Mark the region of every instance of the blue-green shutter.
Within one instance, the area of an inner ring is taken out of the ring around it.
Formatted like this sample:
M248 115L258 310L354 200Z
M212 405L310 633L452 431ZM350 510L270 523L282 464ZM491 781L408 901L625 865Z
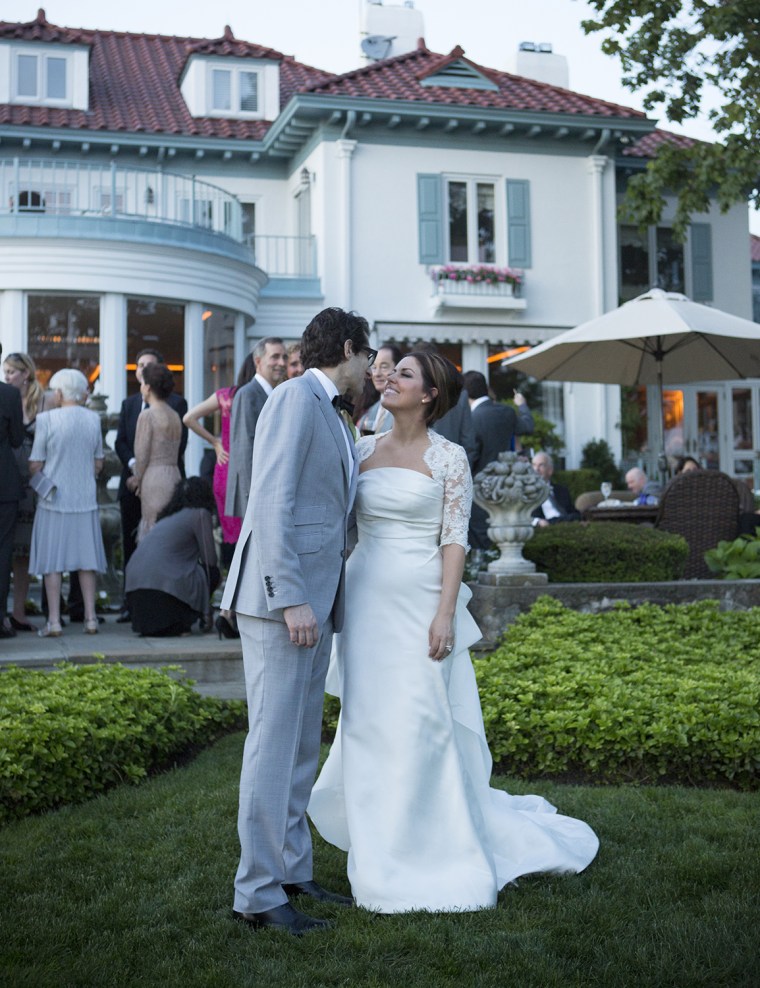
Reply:
M527 268L531 266L530 184L529 180L506 180L507 210L508 263L510 267Z
M692 295L693 300L698 302L713 301L713 282L712 259L711 228L710 224L698 223L691 225L690 245L691 249Z
M442 176L437 174L417 174L418 203L419 243L419 262L423 264L440 264L444 262L444 232Z

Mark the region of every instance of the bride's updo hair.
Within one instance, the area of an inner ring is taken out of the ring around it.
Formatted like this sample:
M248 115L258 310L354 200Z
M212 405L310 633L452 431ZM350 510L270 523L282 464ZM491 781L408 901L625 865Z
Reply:
M462 376L454 364L446 358L437 353L426 351L416 350L404 355L414 358L420 367L425 391L432 394L433 390L437 392L425 406L425 423L431 425L456 405L463 387Z

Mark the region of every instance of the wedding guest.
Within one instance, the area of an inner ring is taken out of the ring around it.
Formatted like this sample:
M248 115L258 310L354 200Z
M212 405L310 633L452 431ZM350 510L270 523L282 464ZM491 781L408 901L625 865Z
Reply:
M148 407L139 414L134 445L135 459L132 477L127 481L127 486L140 496L141 514L137 537L138 542L153 526L159 513L168 502L181 473L177 465L182 434L182 421L168 402L174 386L174 378L168 366L153 362L144 367L140 392Z
M34 442L29 462L30 474L43 473L54 489L47 493L41 490L33 525L30 556L30 572L43 576L48 604L48 621L38 633L41 637L56 637L61 634L60 595L63 572L78 572L84 607L84 631L90 635L98 632L98 622L95 609L96 573L106 571L106 564L96 492L96 477L104 465L100 419L96 413L83 407L88 394L88 380L79 370L71 368L55 372L49 383L56 407L37 416Z
M532 511L533 527L544 527L561 522L580 521L582 516L575 508L569 489L563 485L554 483L552 479L554 472L554 465L552 457L546 451L540 451L534 455L532 462L533 469L549 484L550 490L548 497Z
M12 559L13 537L19 502L23 495L24 485L14 452L21 447L24 438L23 411L20 390L8 384L0 383L0 638L14 638L16 633L7 616L7 607Z
M178 482L168 503L159 514L155 524L140 541L127 566L125 583L133 630L143 636L171 636L189 633L194 623L202 619L205 628L210 627L210 599L220 580L213 530L214 497L206 481L198 477L191 477Z
M115 450L122 464L122 472L119 485L118 496L121 516L123 561L125 567L134 551L141 514L140 498L129 487L127 482L131 476L135 460L134 445L138 418L145 405L139 392L124 400L121 406L115 443ZM143 369L150 363L166 363L160 351L153 349L142 349L136 356L135 378L141 386ZM172 392L167 401L181 419L187 410L187 403L182 396ZM184 474L183 458L187 440L187 429L183 427L178 459L179 473ZM125 623L131 620L124 598L121 611L116 623Z
M29 483L29 458L32 448L37 415L45 409L45 393L36 376L36 369L33 359L26 353L16 352L7 355L3 363L5 383L18 389L21 393L24 425L24 440L15 453L20 473L24 482L24 493L18 507L18 513L13 536L13 609L9 619L12 628L17 631L31 632L35 628L26 620L25 607L29 584L29 556L35 509L35 494Z
M702 469L698 461L694 458L690 456L679 456L676 461L674 471L674 475L679 475L683 473Z
M246 384L253 378L255 371L253 356L249 354L245 358L237 378L235 385L217 390L204 401L195 406L186 413L183 419L185 425L213 447L216 459L213 474L212 487L222 531L222 564L228 567L240 532L242 519L225 515L225 500L228 479L231 411L234 396L238 389ZM220 435L213 436L202 424L203 419L218 412L220 416Z
M376 396L375 400L356 424L357 430L361 435L378 434L385 431L389 431L392 426L392 414L380 403L389 375L401 358L401 349L394 344L386 343L379 348L377 357L371 368L371 377Z
M291 379L302 375L304 371L303 365L301 359L301 346L300 341L290 345L287 349L287 378Z
M625 474L625 479L628 490L634 495L633 503L639 505L657 505L662 491L661 485L649 480L645 472L640 467L633 467Z
M308 813L324 839L348 852L348 876L356 904L381 914L417 910L460 912L494 907L499 889L523 874L581 872L596 855L599 840L584 822L560 815L541 796L513 796L490 787L491 762L469 648L481 635L466 607L471 592L462 583L472 491L469 465L464 449L433 432L432 425L457 403L460 383L450 364L438 354L414 351L403 358L388 379L382 401L394 415L391 433L361 438L355 446L360 466L356 503L359 542L346 565L346 610L326 686L342 698L337 736L310 798Z

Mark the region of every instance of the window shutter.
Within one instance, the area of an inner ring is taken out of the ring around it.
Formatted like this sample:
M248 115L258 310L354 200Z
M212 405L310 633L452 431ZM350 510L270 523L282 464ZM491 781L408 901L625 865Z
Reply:
M709 224L698 223L691 225L690 234L692 285L692 297L695 302L713 301L713 286L711 228Z
M439 174L417 174L419 241L419 263L424 264L439 264L444 262L442 179Z
M531 267L530 191L530 184L528 180L506 180L507 208L508 262L510 267L527 268Z

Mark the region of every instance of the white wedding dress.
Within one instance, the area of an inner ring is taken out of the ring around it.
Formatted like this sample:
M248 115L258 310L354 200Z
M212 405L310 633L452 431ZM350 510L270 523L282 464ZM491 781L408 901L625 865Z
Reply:
M481 635L466 607L471 592L463 584L457 606L455 647L450 657L438 663L428 657L428 630L439 603L442 573L441 544L456 542L465 546L471 496L470 471L463 449L430 432L431 444L425 458L432 476L404 468L369 468L359 478L357 496L358 545L347 563L347 601L345 623L334 648L326 690L341 697L341 714L334 744L313 790L308 811L322 837L348 852L348 875L356 904L380 912L474 910L495 905L498 890L518 876L536 872L580 872L592 861L598 849L598 840L586 823L556 814L554 807L540 796L512 796L489 787L491 764L469 648ZM380 437L366 437L357 444L360 462L370 457Z

